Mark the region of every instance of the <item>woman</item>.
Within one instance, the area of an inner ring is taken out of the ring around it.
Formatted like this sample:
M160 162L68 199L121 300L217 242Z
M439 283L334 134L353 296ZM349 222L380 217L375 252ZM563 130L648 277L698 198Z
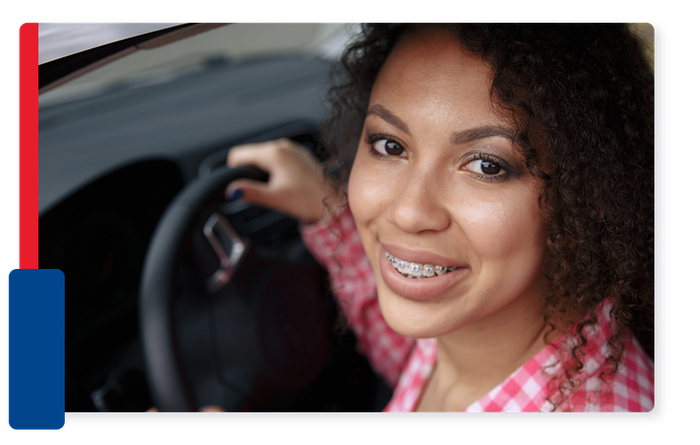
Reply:
M301 148L286 140L234 148L229 155L229 166L254 164L270 172L269 184L240 180L229 186L232 196L285 211L306 223L302 230L307 247L328 270L342 310L358 337L360 348L396 390L387 411L650 411L653 402L653 306L653 76L643 56L643 47L624 25L377 25L364 27L360 38L346 50L331 93L332 116L325 145L334 155L329 165L347 165L349 145L357 146L346 189L325 178L319 164ZM348 171L340 167L341 182Z

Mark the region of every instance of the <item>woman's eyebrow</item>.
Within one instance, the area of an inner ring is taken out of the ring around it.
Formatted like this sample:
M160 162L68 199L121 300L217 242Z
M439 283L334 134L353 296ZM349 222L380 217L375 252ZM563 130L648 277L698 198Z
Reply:
M407 125L399 118L381 105L376 104L369 108L367 112L368 116L373 114L379 117L398 129L407 134L410 135Z
M454 133L451 139L451 143L455 145L468 143L477 140L491 137L500 136L511 140L515 140L515 133L509 128L497 126L483 126Z
M468 143L476 140L499 136L512 140L515 140L515 133L509 128L498 126L483 126L454 133L451 139L451 143L455 145ZM408 126L397 116L379 104L376 104L369 108L367 115L376 115L398 129L409 135Z

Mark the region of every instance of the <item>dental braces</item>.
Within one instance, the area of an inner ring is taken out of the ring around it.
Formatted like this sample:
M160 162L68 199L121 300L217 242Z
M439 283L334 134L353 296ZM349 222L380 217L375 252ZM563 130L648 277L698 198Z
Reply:
M458 268L456 267L446 267L438 265L414 263L402 260L386 252L386 257L390 264L400 273L407 278L416 279L428 278L435 276L441 276Z

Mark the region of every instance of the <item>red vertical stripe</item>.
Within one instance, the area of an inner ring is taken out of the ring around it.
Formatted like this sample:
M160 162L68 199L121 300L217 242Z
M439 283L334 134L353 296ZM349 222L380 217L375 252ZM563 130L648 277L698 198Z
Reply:
M19 105L20 129L19 142L20 146L19 159L19 259L19 265L21 269L38 269L38 263L38 23L26 23L20 27L20 70L19 87L20 101Z

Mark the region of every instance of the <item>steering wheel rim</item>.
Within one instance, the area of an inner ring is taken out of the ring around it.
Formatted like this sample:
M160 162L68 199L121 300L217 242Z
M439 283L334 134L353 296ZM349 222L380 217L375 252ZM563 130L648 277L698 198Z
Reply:
M189 378L184 365L182 335L178 338L174 307L178 286L176 278L183 265L183 246L191 242L192 232L197 234L204 219L210 226L214 217L206 217L208 212L226 202L224 196L226 186L235 179L247 178L265 181L268 175L255 167L242 167L233 169L223 168L190 184L172 201L155 230L145 260L139 298L139 319L146 371L153 401L161 412L196 412L204 403L197 400L190 372ZM217 253L222 265L214 274L207 272L206 297L214 309L205 310L212 316L207 323L218 321L218 330L232 329L224 326L228 317L235 321L237 315L229 300L240 297L240 291L232 290L244 277L233 281L234 268L241 267L241 273L252 275L252 270L294 268L298 266L272 262L261 257L248 247L239 265L230 264ZM309 288L294 295L288 284L299 268L287 273L286 281L265 284L274 290L256 290L255 298L266 300L253 305L264 307L248 317L257 319L253 323L267 323L266 327L253 327L251 336L258 336L256 346L274 349L275 360L286 353L280 353L280 342L286 342L286 333L270 332L270 325L276 325L280 320L270 320L271 315L264 314L265 321L258 312L268 312L279 309L286 297L286 310L295 305L309 293ZM316 363L322 358L316 338L326 338L317 329L310 338L307 332L300 336L307 348L309 341L313 344ZM227 341L217 337L214 341L225 351ZM308 312L318 315L317 298ZM287 374L275 377L284 385ZM260 362L258 352L249 360ZM219 364L226 359L216 358L210 360ZM280 367L290 370L289 361ZM217 369L218 378L227 372ZM225 275L223 282L216 280L217 276ZM238 316L238 321L248 325L248 319L242 320ZM300 310L309 310L302 301ZM213 331L213 327L197 331ZM322 365L315 365L312 374ZM234 311L229 315L222 311ZM276 294L270 298L269 292ZM247 241L238 239L242 244Z
M173 313L173 277L182 245L196 219L204 209L211 198L219 196L222 201L225 188L231 181L242 178L246 178L266 181L268 174L254 167L241 167L232 169L222 169L194 182L183 190L169 205L156 228L145 259L139 299L139 320L147 374L154 404L162 411L197 411L198 407L186 378L177 347L176 328Z

